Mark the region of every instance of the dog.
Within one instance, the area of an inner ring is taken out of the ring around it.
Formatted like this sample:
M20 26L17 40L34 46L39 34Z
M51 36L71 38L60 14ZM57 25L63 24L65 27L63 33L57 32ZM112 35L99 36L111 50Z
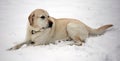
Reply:
M21 43L14 46L14 47L7 49L10 50L14 50L18 49L25 44L29 46L30 45L35 45L33 46L40 45L46 45L50 43L54 43L57 40L72 40L74 41L73 45L76 45L81 46L82 44L83 43L84 43L86 38L87 38L91 35L99 35L103 34L106 30L107 29L113 26L112 24L108 24L100 27L96 29L92 29L92 28L86 25L79 20L75 19L67 18L63 18L57 19L50 16L49 15L47 11L43 9L36 9L29 15L28 19L29 21L27 29L26 37L25 41Z

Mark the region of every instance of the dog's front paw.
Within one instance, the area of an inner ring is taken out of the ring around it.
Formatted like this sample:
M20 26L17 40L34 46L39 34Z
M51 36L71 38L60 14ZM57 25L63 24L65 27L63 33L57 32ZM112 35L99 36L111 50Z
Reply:
M16 50L18 49L22 46L18 45L15 45L17 46L12 47L6 50L9 50L7 51Z
M78 46L82 46L83 43L81 42L77 42L69 44L71 46L75 45Z

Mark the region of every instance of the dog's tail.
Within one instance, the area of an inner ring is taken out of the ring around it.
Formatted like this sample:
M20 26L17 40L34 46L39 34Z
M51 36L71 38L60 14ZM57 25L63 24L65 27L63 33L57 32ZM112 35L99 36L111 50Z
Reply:
M88 27L89 34L92 35L100 35L104 33L106 29L107 29L113 26L112 24L109 24L102 26L96 29L91 29L93 28Z

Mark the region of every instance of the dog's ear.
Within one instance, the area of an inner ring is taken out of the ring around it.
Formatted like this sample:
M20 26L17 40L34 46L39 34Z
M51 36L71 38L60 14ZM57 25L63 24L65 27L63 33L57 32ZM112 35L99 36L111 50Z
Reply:
M28 18L29 22L31 26L34 24L34 18L35 14L31 13Z

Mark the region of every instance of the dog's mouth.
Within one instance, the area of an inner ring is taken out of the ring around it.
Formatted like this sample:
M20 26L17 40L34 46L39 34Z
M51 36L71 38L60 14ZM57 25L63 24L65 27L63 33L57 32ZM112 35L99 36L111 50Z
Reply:
M44 29L51 28L53 26L53 22L52 21L48 21L48 25L46 27L42 27L42 29Z

